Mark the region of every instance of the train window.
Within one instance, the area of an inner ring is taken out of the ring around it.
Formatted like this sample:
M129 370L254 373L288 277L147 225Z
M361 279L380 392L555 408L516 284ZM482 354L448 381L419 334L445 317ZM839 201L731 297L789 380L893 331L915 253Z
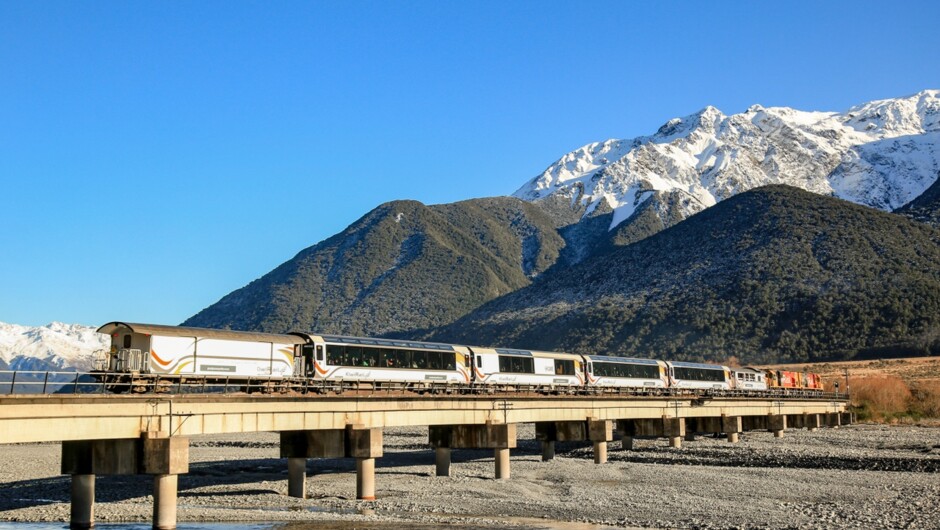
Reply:
M476 357L476 361L477 367L482 369L482 357L478 355Z
M412 351L412 363L414 368L421 369L425 369L428 367L427 352L421 351Z
M125 335L124 334L123 343L123 348L127 349L131 348L132 342L132 336L129 334Z
M700 381L717 382L721 382L725 381L724 371L715 369L705 369L681 367L675 367L674 370L676 379L680 379Z
M637 365L622 363L617 363L595 362L593 365L595 375L602 377L638 378L647 379L654 379L659 377L658 366Z
M444 361L444 370L456 370L456 354L451 352L447 352L443 353Z
M556 359L554 362L556 375L575 375L574 360L562 360Z
M361 365L365 367L376 367L381 365L379 363L381 355L381 350L376 349L372 348L363 348L362 353L362 361Z
M344 352L344 348L341 346L328 345L327 348L327 363L330 365L345 365Z
M500 372L517 373L534 373L534 362L532 358L509 356L501 356L499 358Z
M316 359L321 362L325 361L324 353L322 345L317 345L316 348ZM304 348L309 348L305 344Z
M443 356L442 352L427 352L428 357L429 361L429 369L438 370L443 369Z
M379 350L379 354L378 361L377 365L381 367L396 368L396 361L395 357L394 352L386 350Z

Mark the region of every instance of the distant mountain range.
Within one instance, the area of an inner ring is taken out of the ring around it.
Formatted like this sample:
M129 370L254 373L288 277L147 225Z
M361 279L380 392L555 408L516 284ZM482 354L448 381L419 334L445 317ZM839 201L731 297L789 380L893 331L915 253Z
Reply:
M110 345L109 337L96 333L96 328L74 324L66 324L55 322L39 327L30 327L0 322L0 370L51 371L65 371L71 369L86 371L92 368L95 350L107 349Z
M566 154L509 196L427 206L411 200L382 204L338 234L305 249L269 273L231 293L187 320L184 325L276 332L302 329L326 333L433 338L478 344L556 349L581 348L600 353L715 360L732 356L760 362L848 357L891 347L928 351L920 346L940 320L935 302L940 191L940 90L927 90L909 97L868 102L839 113L753 106L744 113L727 116L711 106L683 118L671 119L650 136L593 143Z

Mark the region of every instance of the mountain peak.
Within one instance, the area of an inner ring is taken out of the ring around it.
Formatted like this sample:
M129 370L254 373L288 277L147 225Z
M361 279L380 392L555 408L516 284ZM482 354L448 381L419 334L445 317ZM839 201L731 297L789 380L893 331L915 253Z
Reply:
M884 210L893 210L913 200L935 181L940 162L940 90L926 90L909 97L874 101L856 106L844 113L803 111L786 107L751 106L745 113L727 116L712 105L686 117L670 119L651 136L592 143L564 156L512 194L524 200L537 201L558 194L580 205L588 215L603 200L618 212L611 229L628 219L653 191L680 191L706 206L752 188L770 184L785 184L822 194L834 196Z

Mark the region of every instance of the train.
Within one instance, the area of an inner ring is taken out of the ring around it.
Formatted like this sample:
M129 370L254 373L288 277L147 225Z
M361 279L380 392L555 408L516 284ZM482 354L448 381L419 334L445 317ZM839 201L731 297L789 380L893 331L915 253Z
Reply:
M111 347L98 355L92 375L111 392L167 391L176 385L196 383L240 387L248 391L315 391L327 389L401 389L422 392L483 390L585 393L620 392L655 394L741 392L797 392L805 395L823 392L822 382L817 374L697 363L507 348L495 348L405 340L294 332L283 334L259 333L139 323L109 322L96 330L111 337Z

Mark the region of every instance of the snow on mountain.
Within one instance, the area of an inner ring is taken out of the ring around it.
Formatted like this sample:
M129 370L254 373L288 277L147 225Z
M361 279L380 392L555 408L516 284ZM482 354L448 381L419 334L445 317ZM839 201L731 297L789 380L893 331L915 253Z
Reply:
M660 191L686 196L685 215L691 215L735 194L767 184L785 184L889 211L899 208L917 197L935 181L940 167L940 90L927 90L909 97L874 101L851 108L845 112L807 112L784 107L765 108L757 105L740 114L727 116L710 106L695 114L667 121L655 134L628 140L610 140L589 144L564 156L512 194L524 200L534 201L558 195L585 206L587 216L605 201L615 211L610 229L630 218L640 205Z
M82 372L91 369L95 350L107 349L110 345L108 336L96 333L96 328L75 324L67 324L55 322L39 327L30 327L0 322L0 365L5 365L14 370L62 370L75 369Z

